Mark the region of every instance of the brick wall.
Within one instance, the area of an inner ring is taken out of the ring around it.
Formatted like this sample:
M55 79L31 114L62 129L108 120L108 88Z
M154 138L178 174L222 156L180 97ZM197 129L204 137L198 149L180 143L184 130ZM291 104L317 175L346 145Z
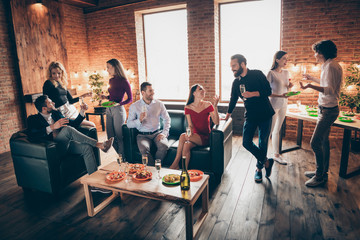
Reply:
M130 79L135 94L138 89L139 74L138 67L138 54L136 34L136 21L141 24L133 12L152 8L187 3L188 13L190 84L197 83L202 83L211 94L215 93L216 83L218 76L218 24L219 19L217 1L205 0L194 1L164 0L150 0L148 1L84 14L82 9L64 4L65 28L69 76L73 87L83 86L78 92L85 92L88 77L83 74L86 69L88 74L98 70L108 80L103 71L106 67L106 61L112 58L117 58L122 62L125 68L135 73L135 78ZM339 50L338 59L345 70L352 60L360 60L360 17L360 2L356 0L330 1L314 0L283 0L283 14L282 49L289 52L290 62L300 65L306 64L310 73L319 75L320 71L311 70L315 63L311 46L316 41L328 38L334 40ZM0 110L1 126L1 132L0 153L8 150L8 140L11 134L21 128L21 124L19 94L13 62L15 57L11 53L12 46L8 41L8 23L2 1L0 8L0 29L1 33L0 46L2 53L0 74L1 82L0 90L10 94L2 94L1 101L6 110ZM299 99L305 104L316 104L317 93L308 89L298 97L290 98L290 104ZM296 126L296 121L289 119L288 124L287 137L294 137ZM304 122L304 136L309 137L312 133L314 124ZM300 71L290 65L293 81L296 82L301 78ZM341 138L342 134L341 129L333 128L330 136ZM235 121L243 117L240 109L238 114L234 114ZM104 1L100 4L112 3L117 1ZM78 75L78 79L73 75L76 71ZM8 126L13 126L11 130L6 130ZM97 126L101 125L97 119Z
M16 64L16 55L15 43L9 41L10 37L9 31L11 26L9 11L9 6L3 3L7 1L1 1L0 4L0 73L0 130L0 153L2 153L10 150L9 143L10 138L13 133L23 128L22 117L21 103L20 96L21 88L19 82L18 66Z

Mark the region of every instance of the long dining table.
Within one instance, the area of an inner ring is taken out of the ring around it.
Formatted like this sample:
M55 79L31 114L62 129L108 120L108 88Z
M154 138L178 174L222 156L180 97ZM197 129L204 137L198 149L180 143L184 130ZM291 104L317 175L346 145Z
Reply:
M333 123L333 126L343 128L342 153L341 151L340 167L339 176L343 178L348 178L356 175L360 173L360 168L348 173L348 165L350 149L351 133L353 131L360 131L360 120L354 117L350 117L355 121L351 122L343 122L338 119ZM298 109L295 104L290 104L292 105L288 105L286 116L286 118L296 118L298 122L297 128L296 145L289 147L285 149L282 149L282 138L283 134L280 134L279 151L281 153L283 153L295 150L300 149L302 144L303 121L307 121L317 123L317 117L309 116L303 104ZM286 128L286 119L285 120L283 126L283 132ZM343 116L341 111L339 117Z

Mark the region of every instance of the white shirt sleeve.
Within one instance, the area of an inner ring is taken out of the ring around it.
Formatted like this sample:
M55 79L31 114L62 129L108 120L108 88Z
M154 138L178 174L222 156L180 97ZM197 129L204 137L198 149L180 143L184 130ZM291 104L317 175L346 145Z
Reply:
M140 128L141 124L140 120L137 117L136 111L136 107L135 103L131 105L129 109L129 116L127 120L127 126L130 128L138 128L136 129Z
M46 131L47 135L51 134L53 131L51 128L51 126L47 126L49 127L46 127Z
M324 88L324 94L327 95L334 95L336 92L337 87L339 84L339 79L341 82L341 75L340 77L337 70L334 66L330 65L328 67L328 71L324 71L324 73L323 77L325 81L326 83L327 81L327 86L323 86Z
M171 120L169 115L166 109L164 104L161 101L161 109L160 116L163 120L163 130L162 132L167 138L169 134L170 124L171 126Z

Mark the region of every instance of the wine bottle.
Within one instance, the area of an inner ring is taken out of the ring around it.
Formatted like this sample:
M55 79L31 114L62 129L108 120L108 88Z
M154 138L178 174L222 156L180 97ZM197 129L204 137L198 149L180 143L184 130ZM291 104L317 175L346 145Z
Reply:
M189 175L187 171L186 164L186 158L184 155L182 158L182 171L180 177L180 182L181 190L189 190L190 188L190 179Z

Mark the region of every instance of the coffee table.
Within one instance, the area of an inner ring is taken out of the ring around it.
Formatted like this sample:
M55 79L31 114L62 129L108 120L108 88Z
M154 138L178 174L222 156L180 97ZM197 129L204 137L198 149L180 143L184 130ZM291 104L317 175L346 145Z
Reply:
M90 175L85 176L80 180L84 187L84 191L86 200L88 214L91 218L94 216L108 205L121 194L128 194L150 199L173 202L185 207L186 223L186 239L191 239L195 238L208 213L209 201L209 185L208 187L209 176L205 174L202 179L196 182L191 182L190 191L181 191L180 186L172 187L163 185L161 179L157 179L157 170L153 167L148 167L148 170L152 172L153 176L152 180L145 182L138 182L131 179L126 182L125 180L115 183L107 183L105 180L106 174L114 170L118 170L119 166L116 162L112 162ZM90 189L90 187L96 187L106 189L113 191L113 194L95 207ZM193 223L193 206L201 194L202 196L202 211L194 226ZM161 176L168 174L180 174L180 170L174 170L165 168L161 168Z

